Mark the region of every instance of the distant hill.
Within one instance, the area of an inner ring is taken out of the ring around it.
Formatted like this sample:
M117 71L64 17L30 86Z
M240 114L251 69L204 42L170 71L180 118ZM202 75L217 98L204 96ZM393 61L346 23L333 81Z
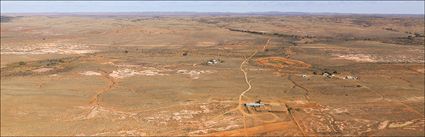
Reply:
M14 16L108 16L164 16L318 16L316 15L323 16L369 16L386 17L390 16L397 17L403 16L404 17L424 17L424 14L362 14L340 13L318 13L296 12L287 12L271 11L269 12L247 12L243 13L229 12L80 12L58 13L9 13L3 15Z

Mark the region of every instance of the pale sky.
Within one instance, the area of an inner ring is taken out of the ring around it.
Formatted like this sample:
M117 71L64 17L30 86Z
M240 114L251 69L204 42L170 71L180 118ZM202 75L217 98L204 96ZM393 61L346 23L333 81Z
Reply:
M52 13L73 12L267 12L271 11L288 12L328 13L342 13L393 14L424 14L424 1L1 1L1 13L27 13L48 12Z

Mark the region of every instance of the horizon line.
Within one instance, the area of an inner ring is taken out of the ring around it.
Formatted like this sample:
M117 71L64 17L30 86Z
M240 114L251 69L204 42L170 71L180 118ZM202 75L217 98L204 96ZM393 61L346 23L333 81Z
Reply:
M352 15L425 15L425 13L373 13L358 13L352 12L354 13L346 12L297 12L293 11L295 12L269 11L262 11L256 12L258 11L246 12L214 12L194 11L124 11L126 12L118 11L113 12L107 11L108 12L102 11L97 11L93 12L2 12L0 13L1 15L6 14L31 14L35 15L52 14L83 14L81 15L88 14L106 14L110 13L115 14L130 14L151 13L158 13L179 14L185 13L204 14L274 14L272 13L279 14L309 14L314 15L314 14L318 15L329 14Z

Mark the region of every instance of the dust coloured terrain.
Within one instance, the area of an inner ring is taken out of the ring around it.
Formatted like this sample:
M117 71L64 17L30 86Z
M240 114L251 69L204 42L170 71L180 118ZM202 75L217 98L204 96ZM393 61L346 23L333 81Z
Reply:
M1 135L41 135L100 136L119 135L150 136L154 135L167 136L205 135L210 136L335 136L347 135L400 136L424 136L424 16L405 15L213 15L174 15L9 15L1 17Z

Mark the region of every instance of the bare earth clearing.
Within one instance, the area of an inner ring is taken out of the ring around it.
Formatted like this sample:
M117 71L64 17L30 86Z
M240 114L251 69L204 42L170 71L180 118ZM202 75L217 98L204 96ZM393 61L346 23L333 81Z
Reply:
M371 135L420 136L425 135L424 99L424 18L415 16L366 16L358 15L252 16L80 16L53 15L49 16L22 16L10 18L1 22L1 136L16 135L100 135L203 135L214 136L233 135L238 136L253 135L258 136ZM267 105L256 109L244 107L243 103L250 103L258 100Z

